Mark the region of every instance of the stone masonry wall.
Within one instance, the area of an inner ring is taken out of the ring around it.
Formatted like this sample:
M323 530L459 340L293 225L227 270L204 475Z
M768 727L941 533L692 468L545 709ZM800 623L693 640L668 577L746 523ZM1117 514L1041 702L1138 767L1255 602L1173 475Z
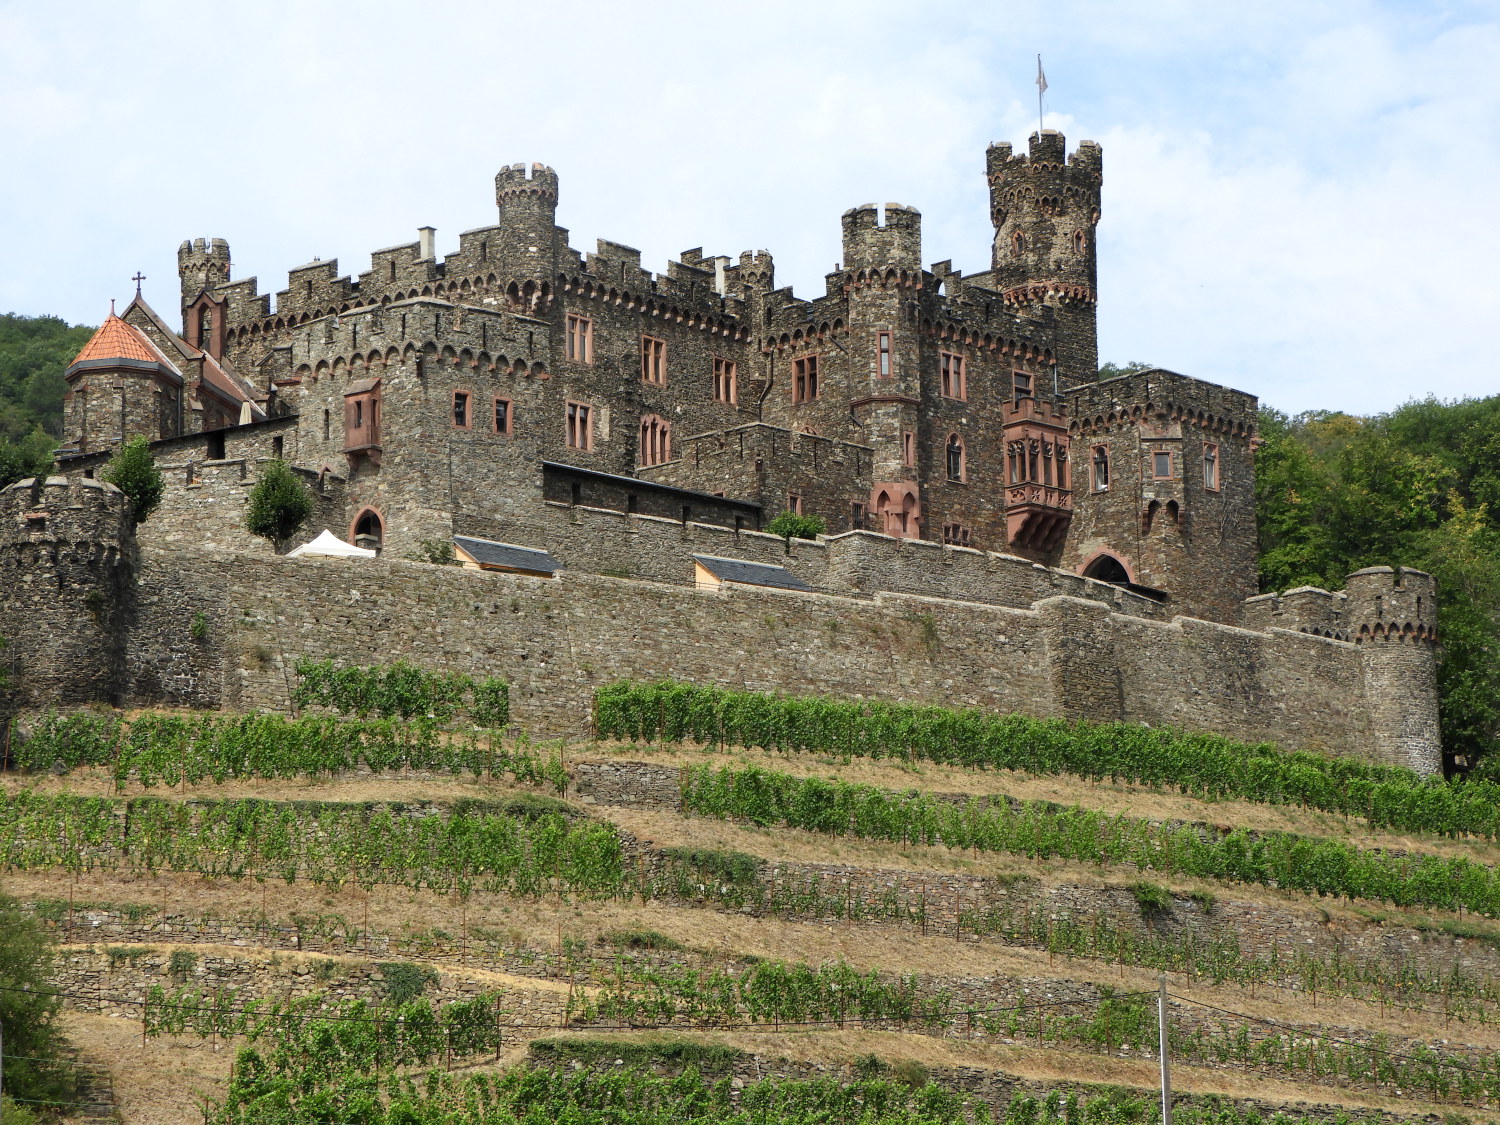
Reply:
M1171 725L1352 755L1371 753L1361 653L1355 645L1293 632L1260 633L1190 620L1160 622L1114 614L1108 605L1067 596L1044 597L1027 609L888 593L862 599L734 586L714 591L572 573L549 579L471 571L392 560L299 559L144 548L135 620L128 642L134 701L284 710L293 666L302 656L368 662L399 654L425 667L504 677L511 682L515 721L536 733L577 735L588 731L593 687L617 679L665 676L744 689L969 706L1041 716L1076 715ZM204 612L210 638L190 681L168 677L187 641L184 614Z

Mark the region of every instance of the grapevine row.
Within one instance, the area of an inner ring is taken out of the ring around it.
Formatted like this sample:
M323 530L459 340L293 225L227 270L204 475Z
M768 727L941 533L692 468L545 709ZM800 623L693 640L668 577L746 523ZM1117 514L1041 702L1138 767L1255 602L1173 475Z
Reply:
M1252 833L1240 827L1222 836L1203 826L1162 824L1141 818L1044 802L1015 803L1003 797L959 805L913 791L899 793L841 780L801 777L757 767L715 769L701 764L684 772L682 796L684 810L763 825L781 824L827 834L1018 854L1035 859L1059 858L1223 881L1265 885L1303 892L1454 910L1461 907L1493 918L1500 913L1500 871L1467 859L1366 850L1340 841L1277 831Z
M562 792L568 782L558 753L546 757L525 747L506 748L491 729L444 731L432 720L347 719L315 715L292 719L274 715L232 716L206 713L190 716L144 714L127 723L117 715L80 712L46 714L14 752L17 767L30 772L67 771L83 767L109 767L119 787L132 777L145 787L237 778L284 778L335 775L363 770L376 773L402 769L467 772L476 776L508 774L524 784L549 783Z
M1449 782L1425 779L1404 768L1281 749L1270 743L1244 744L1211 734L1155 729L1124 723L1090 723L868 701L849 702L820 697L787 697L666 681L614 683L595 690L595 724L598 737L648 741L684 741L855 757L919 759L973 768L1003 769L1172 787L1208 799L1236 798L1259 803L1302 806L1365 817L1372 826L1450 835L1500 836L1500 784L1477 781Z

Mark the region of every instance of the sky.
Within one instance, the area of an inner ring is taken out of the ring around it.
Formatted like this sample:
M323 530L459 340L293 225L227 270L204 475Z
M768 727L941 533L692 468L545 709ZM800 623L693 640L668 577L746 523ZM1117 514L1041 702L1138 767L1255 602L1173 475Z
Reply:
M517 161L551 164L562 178L558 220L585 251L600 237L637 247L655 271L688 247L720 255L767 247L775 256L778 282L812 298L839 257L839 214L858 203L900 201L923 211L924 259L976 273L990 266L985 146L1006 139L1021 149L1037 124L1036 55L1046 66L1045 126L1103 145L1105 176L1099 255L1101 361L1144 361L1251 392L1278 409L1376 413L1428 394L1448 399L1500 393L1493 337L1500 318L1500 0L1467 2L1035 0L758 0L753 4L498 0L193 2L0 0L0 310L95 324L143 271L145 298L171 318L177 309L176 246L186 237L228 238L236 277L259 276L262 292L285 288L288 268L336 256L345 274L369 269L369 253L436 226L439 254L456 250L459 231L494 223L493 173Z

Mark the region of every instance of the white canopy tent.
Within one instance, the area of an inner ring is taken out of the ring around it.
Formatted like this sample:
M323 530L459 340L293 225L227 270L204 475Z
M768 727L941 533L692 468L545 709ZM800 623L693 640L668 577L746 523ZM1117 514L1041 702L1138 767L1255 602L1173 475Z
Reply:
M354 546L334 536L331 531L325 529L313 540L288 552L287 557L316 556L348 558L373 558L377 555L376 551Z

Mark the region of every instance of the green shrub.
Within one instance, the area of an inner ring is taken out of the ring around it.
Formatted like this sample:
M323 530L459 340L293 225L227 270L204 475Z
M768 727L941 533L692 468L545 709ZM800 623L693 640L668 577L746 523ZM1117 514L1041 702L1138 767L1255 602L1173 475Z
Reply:
M600 935L598 941L602 944L612 945L621 949L641 950L681 951L687 949L684 944L655 930L646 928L632 928L630 929L609 931Z
M251 491L247 507L246 528L253 534L269 541L279 554L313 512L316 502L307 487L282 460L273 460L268 463Z
M826 523L823 518L813 515L801 515L788 511L783 511L766 526L766 533L781 536L789 542L792 538L811 540L826 532Z
M438 982L438 974L431 969L408 962L378 963L376 967L381 973L387 1002L395 1008L422 997L427 986Z
M1173 897L1169 890L1155 883L1143 880L1132 883L1130 889L1143 916L1147 916L1169 912L1173 905Z
M690 866L715 882L743 886L755 883L759 870L759 861L756 857L740 852L731 850L682 847L669 847L662 850L664 857Z
M150 449L150 445L143 436L137 435L130 438L117 449L104 469L100 471L99 478L116 486L128 499L132 522L137 524L146 520L158 507L165 493L165 481Z

